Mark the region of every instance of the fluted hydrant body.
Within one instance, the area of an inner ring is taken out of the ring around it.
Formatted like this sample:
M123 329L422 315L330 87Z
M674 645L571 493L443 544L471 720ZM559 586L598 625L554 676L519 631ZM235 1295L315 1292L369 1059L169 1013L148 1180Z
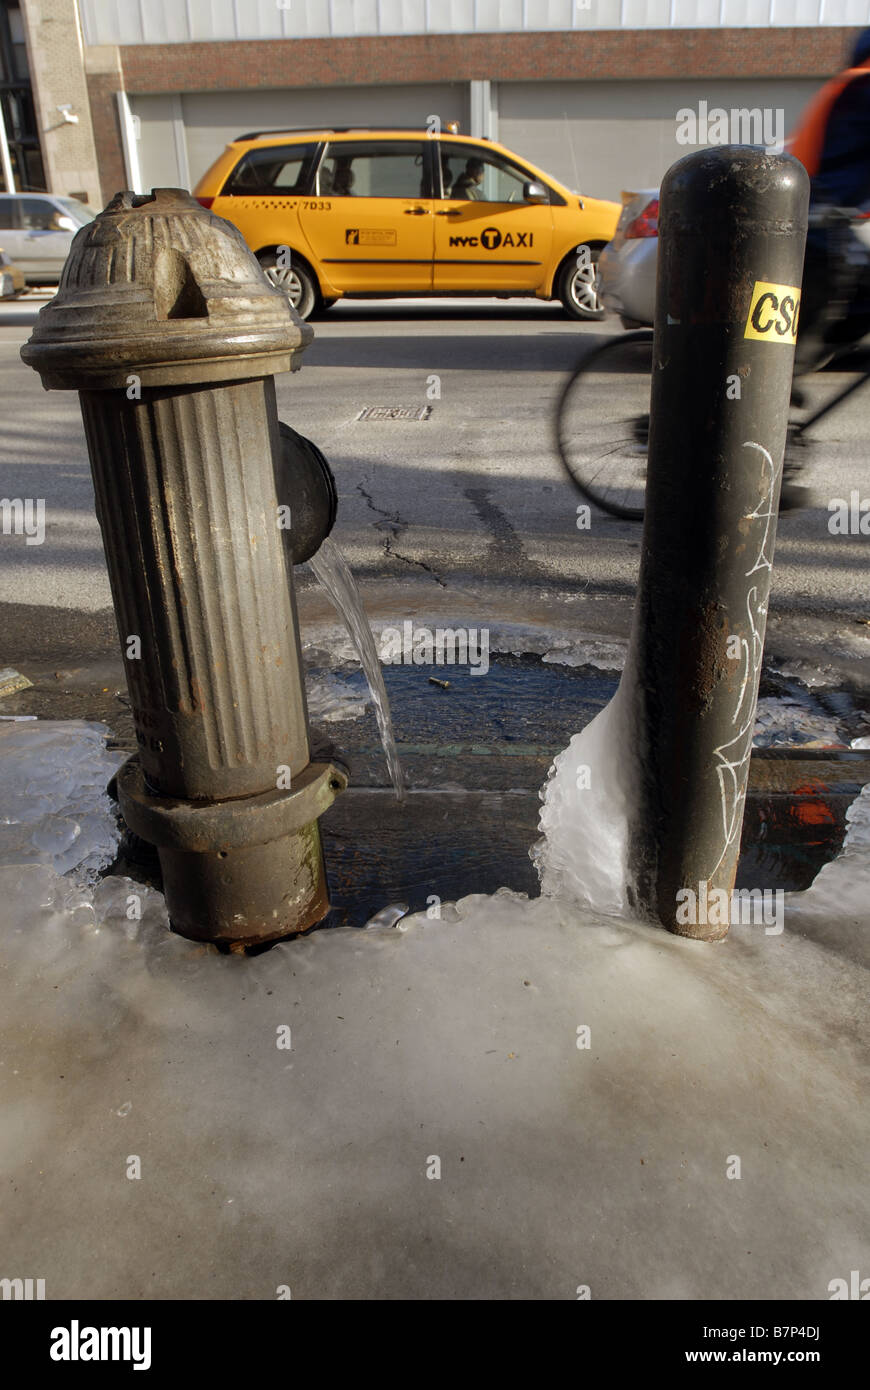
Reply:
M324 916L328 902L317 818L346 783L339 767L310 763L307 715L292 572L282 527L293 514L293 497L276 495L276 466L282 479L274 373L289 369L313 333L297 319L286 297L269 285L239 234L180 190L157 190L148 197L121 193L75 240L57 298L43 310L22 358L41 372L45 387L78 389L139 751L118 774L119 800L129 827L158 846L171 922L185 936L228 941L262 941L304 929Z

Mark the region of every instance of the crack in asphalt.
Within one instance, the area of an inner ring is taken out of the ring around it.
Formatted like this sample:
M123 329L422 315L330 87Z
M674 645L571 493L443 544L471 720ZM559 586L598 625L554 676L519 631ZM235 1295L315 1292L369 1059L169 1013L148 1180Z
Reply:
M447 589L448 585L440 576L437 571L425 562L404 555L399 552L392 549L392 541L388 538L385 543L385 555L400 560L409 565L420 567L427 573L442 587Z
M433 567L423 561L404 555L393 548L394 543L409 524L400 515L398 511L389 512L377 506L372 496L366 489L363 483L359 482L356 486L358 491L371 511L380 518L374 525L377 529L386 530L391 534L384 536L384 558L399 560L408 565L418 567L428 574L442 587L447 589L448 585Z
M394 538L398 536L402 530L407 528L408 523L402 519L397 511L391 513L377 506L371 494L367 492L362 482L356 484L357 490L364 499L369 509L382 519L376 525L383 529L385 524L392 530Z

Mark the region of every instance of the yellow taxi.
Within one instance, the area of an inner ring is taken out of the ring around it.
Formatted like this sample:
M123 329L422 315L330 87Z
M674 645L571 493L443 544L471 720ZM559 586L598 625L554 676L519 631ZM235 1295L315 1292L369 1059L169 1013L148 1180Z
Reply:
M346 296L530 295L541 299L560 299L568 313L583 320L603 317L597 282L597 255L614 234L622 206L618 203L581 196L499 144L451 133L401 129L341 129L252 132L233 141L199 181L193 192L203 206L237 226L274 284L284 288L301 318Z

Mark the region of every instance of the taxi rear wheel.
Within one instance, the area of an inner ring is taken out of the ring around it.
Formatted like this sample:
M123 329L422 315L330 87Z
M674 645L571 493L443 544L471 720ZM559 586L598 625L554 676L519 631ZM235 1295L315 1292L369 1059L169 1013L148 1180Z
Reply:
M580 269L573 254L566 260L559 277L558 294L567 313L578 319L596 321L603 319L605 315L604 306L600 296L600 286L598 264L600 252L599 248L590 248L590 263Z
M259 257L260 263L267 278L272 284L286 293L293 307L303 320L309 317L317 304L318 290L311 272L299 260L294 258L289 266L279 266L276 252L268 252Z

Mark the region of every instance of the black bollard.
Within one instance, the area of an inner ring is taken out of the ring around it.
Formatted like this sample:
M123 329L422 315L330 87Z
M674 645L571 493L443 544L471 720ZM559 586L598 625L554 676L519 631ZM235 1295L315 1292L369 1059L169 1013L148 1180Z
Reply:
M808 202L808 177L796 159L741 147L722 147L690 155L670 168L661 188L657 293L646 505L641 566L629 661L623 683L638 737L641 787L628 832L634 907L679 934L710 941L725 936L730 920L722 905L734 886L765 634L799 305Z

